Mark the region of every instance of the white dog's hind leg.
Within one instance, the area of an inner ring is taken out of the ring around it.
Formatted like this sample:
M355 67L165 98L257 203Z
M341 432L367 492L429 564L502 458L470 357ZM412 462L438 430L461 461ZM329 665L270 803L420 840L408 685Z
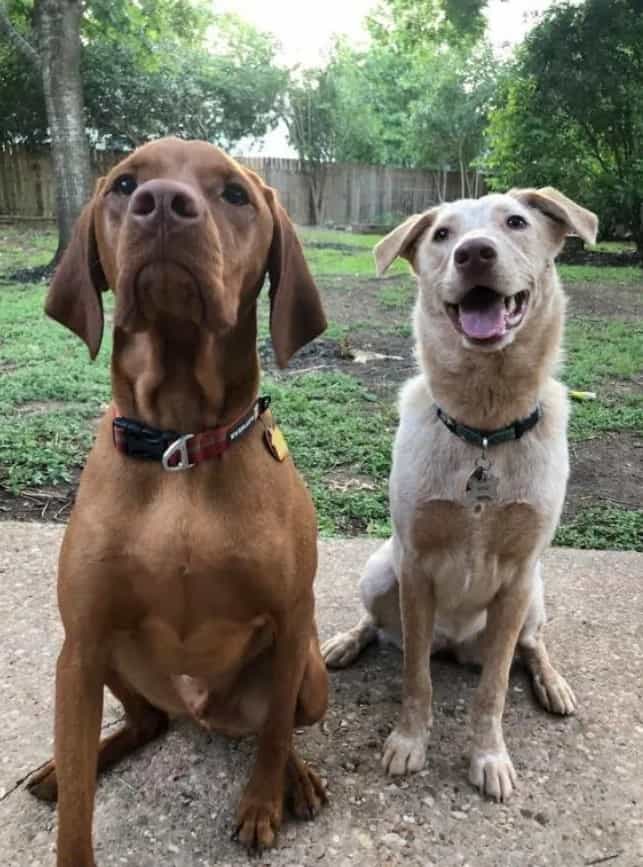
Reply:
M365 648L376 639L380 631L396 643L401 644L401 635L398 581L393 567L392 550L392 540L388 539L367 561L364 574L360 581L360 594L366 612L357 624L346 632L340 633L325 642L321 648L322 655L329 668L342 668L350 665Z
M564 678L552 666L544 641L543 632L545 621L544 593L540 562L536 569L533 595L525 622L518 641L518 646L523 660L532 677L533 686L537 697L542 706L551 713L566 715L574 713L576 706L576 700L573 691Z

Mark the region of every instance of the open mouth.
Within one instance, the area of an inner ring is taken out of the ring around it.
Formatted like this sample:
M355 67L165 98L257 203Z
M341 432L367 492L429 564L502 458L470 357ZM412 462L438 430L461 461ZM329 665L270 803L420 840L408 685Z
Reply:
M492 344L500 341L511 330L517 327L523 319L527 309L529 298L529 292L524 290L510 296L505 296L488 287L475 285L458 304L446 304L447 313L457 330L473 342L484 344Z

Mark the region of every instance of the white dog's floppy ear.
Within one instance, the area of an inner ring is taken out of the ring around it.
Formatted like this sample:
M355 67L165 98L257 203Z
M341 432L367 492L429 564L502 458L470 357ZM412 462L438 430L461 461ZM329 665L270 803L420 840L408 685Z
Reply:
M598 220L595 214L577 204L553 187L546 187L538 189L511 189L508 194L527 206L534 208L550 218L556 228L561 244L566 235L573 234L578 236L588 243L595 243L598 229Z
M413 266L413 261L416 245L421 235L435 220L440 207L435 207L421 214L412 215L381 240L374 249L377 276L382 276L397 256L405 257Z

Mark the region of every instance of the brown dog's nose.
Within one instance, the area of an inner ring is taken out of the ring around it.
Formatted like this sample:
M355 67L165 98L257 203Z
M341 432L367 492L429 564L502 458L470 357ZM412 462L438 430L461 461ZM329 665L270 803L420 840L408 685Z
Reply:
M463 242L454 250L454 260L457 267L462 270L475 269L482 269L493 265L497 257L497 251L495 245L487 239L481 238L474 238Z
M203 214L198 200L188 186L179 182L166 180L152 180L144 183L137 188L132 197L130 205L130 214L138 223L151 228L157 221L162 220L169 226L184 227L199 220Z

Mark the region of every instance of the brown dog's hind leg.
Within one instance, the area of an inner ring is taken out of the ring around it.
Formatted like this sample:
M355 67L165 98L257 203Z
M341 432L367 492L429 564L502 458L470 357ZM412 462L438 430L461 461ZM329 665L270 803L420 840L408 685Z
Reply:
M308 659L298 694L295 716L295 723L296 727L305 726L310 726L322 719L326 711L328 703L328 674L320 650L316 627L314 627L314 632L310 642Z
M105 684L122 704L126 714L125 722L112 734L102 740L99 746L97 770L98 774L119 762L125 756L164 733L168 726L168 717L166 713L154 707L141 696L130 688L116 672L110 672ZM53 759L28 780L27 787L30 793L41 800L52 802L57 800L58 789L55 765Z
M321 808L328 800L320 777L291 749L287 763L286 772L285 802L292 814L297 818L311 820L316 816Z

